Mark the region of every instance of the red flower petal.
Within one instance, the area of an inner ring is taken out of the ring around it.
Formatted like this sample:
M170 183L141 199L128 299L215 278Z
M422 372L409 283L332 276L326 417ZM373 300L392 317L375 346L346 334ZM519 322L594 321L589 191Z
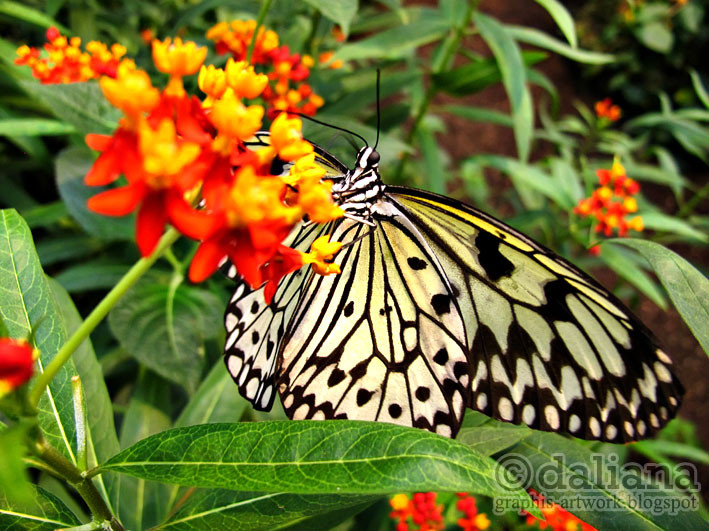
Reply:
M227 254L222 244L220 236L214 236L202 242L191 262L188 274L190 280L195 283L204 281L217 270L221 261L225 258Z
M86 185L95 186L105 185L110 183L117 179L120 174L120 170L118 154L113 150L107 150L102 153L95 162L85 177L84 181Z
M130 185L101 192L89 199L87 205L90 210L97 213L110 216L124 216L135 210L145 195L145 187L140 184Z
M168 215L165 203L165 197L163 191L149 193L145 198L138 212L136 227L136 238L138 246L142 256L148 256L153 252L159 241L164 231L164 227L168 220Z
M34 364L32 347L26 341L7 338L0 338L0 382L4 382L12 389L18 387L29 380L32 375Z
M91 149L102 152L106 150L110 145L113 138L111 135L87 134L85 137L85 142Z
M214 234L222 225L224 221L222 217L202 210L194 210L179 194L173 193L168 195L167 202L167 207L170 220L173 225L183 234L191 238L198 240L205 240Z

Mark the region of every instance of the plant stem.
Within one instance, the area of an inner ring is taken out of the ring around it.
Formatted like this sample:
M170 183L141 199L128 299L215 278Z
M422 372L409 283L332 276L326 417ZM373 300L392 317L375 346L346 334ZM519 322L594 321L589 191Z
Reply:
M35 410L45 389L74 352L98 325L123 296L150 268L179 237L179 232L171 227L163 236L152 254L139 260L131 268L121 279L106 295L59 350L43 372L39 374L29 397L29 403Z
M470 22L473 14L477 8L478 0L474 0L469 2L467 10L460 24L452 31L447 36L442 45L441 53L436 57L432 66L431 73L435 75L443 72L449 68L455 55L455 53L464 34L465 29ZM406 137L406 143L409 145L415 136L422 121L437 91L434 83L430 82L424 96L415 113L414 122ZM405 166L410 156L409 152L405 152L400 159L394 174L396 183L401 177Z
M116 531L123 531L123 527L113 515L91 480L87 477L57 450L46 442L40 433L38 440L34 446L34 450L38 457L59 473L75 488L87 505L92 515L96 521L109 523L110 529Z
M246 59L247 63L251 63L252 56L259 33L260 28L263 24L264 20L272 2L272 0L263 0L260 10L258 15L257 22L251 42L249 46Z

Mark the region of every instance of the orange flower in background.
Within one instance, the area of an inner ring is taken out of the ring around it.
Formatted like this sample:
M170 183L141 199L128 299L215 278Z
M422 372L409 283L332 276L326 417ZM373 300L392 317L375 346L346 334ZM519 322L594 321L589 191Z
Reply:
M485 513L479 513L476 504L475 498L466 493L457 493L458 499L456 507L464 516L458 519L457 523L463 531L483 531L489 528L491 522Z
M229 23L221 22L209 29L206 35L208 39L215 41L217 54L231 53L237 61L245 60L256 29L257 24L255 20L234 20ZM261 64L267 62L267 55L279 46L279 41L276 33L261 26L258 32L251 59L251 64Z
M531 489L530 494L536 505L540 508L545 520L541 520L531 514L527 514L527 524L531 526L536 525L541 529L549 529L552 531L598 531L594 527L584 522L577 517L565 510L557 504L546 501L542 495Z
M119 44L115 44L108 48L105 44L94 41L89 42L86 46L86 51L81 51L81 39L77 37L68 38L61 35L57 28L51 26L46 33L47 42L43 47L44 53L39 49L21 45L17 50L15 64L31 67L34 77L38 79L44 84L51 84L81 82L105 76L114 77L120 61L126 52L125 47Z
M34 350L30 344L23 339L0 338L0 397L1 397L24 384L32 377L34 365Z
M573 211L583 217L595 217L596 221L595 232L611 236L615 231L620 236L625 236L630 229L639 232L644 228L641 216L635 216L627 221L626 216L637 211L637 201L633 196L641 190L638 182L627 177L625 169L616 158L610 170L601 168L596 172L600 185L589 198L581 199Z
M610 122L615 122L619 120L621 116L621 109L618 105L614 105L609 97L595 103L595 111L598 118L607 120Z

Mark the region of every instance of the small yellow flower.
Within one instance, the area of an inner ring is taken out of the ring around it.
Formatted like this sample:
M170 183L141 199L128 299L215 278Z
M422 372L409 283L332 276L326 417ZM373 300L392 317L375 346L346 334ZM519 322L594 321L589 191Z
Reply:
M641 216L636 216L629 220L628 223L628 228L637 232L640 232L644 230L644 224L643 220Z
M203 107L207 108L212 106L215 101L222 97L227 88L226 81L226 74L223 69L217 68L212 65L205 66L203 65L200 70L198 78L198 85L201 91L208 95L203 103Z
M263 107L258 105L254 105L247 107L238 99L232 90L228 87L221 99L213 103L210 116L210 120L217 129L219 134L232 139L245 140L252 137L257 131L261 129L262 119L265 111Z
M335 254L342 248L342 242L333 242L329 241L330 235L325 235L316 239L311 246L311 253L302 253L303 264L311 264L312 268L314 272L321 275L338 274L341 272L339 265L331 262Z
M474 522L477 528L482 531L488 529L491 523L489 519L485 513L480 513L474 518Z
M407 495L399 493L401 494L397 494L390 499L390 505L395 511L399 511L403 510L407 508L409 504L409 499Z
M230 58L226 65L226 82L234 91L240 97L251 99L258 97L263 91L268 83L268 77L264 74L257 74L254 70L254 68L244 61L235 61Z
M281 113L273 122L270 129L271 139L271 143L280 158L286 161L292 161L297 159L312 152L313 148L311 144L304 140L302 136L302 121L298 118L289 119L285 113Z
M171 75L180 77L195 74L200 68L206 57L207 51L207 47L197 47L196 43L191 41L183 42L178 36L173 42L171 38L167 38L163 41L156 40L152 42L153 55L153 59L158 70Z
M158 89L152 86L150 78L145 71L135 69L133 61L124 61L118 66L116 78L102 77L99 83L106 98L116 107L122 110L129 119L134 119L144 112L150 112L158 104L160 96Z
M142 122L139 132L139 145L143 160L144 169L155 178L149 179L151 185L156 188L165 187L172 185L172 178L182 171L184 167L193 162L199 155L201 150L198 144L184 141L178 141L174 121L169 119L164 119L159 124L157 129L153 130L146 122Z
M632 197L628 197L624 199L623 204L623 208L626 213L633 213L637 211L637 201Z
M265 221L282 221L292 224L302 218L302 212L298 206L288 206L283 203L282 198L285 188L285 184L279 177L257 175L251 165L240 168L237 172L235 182L228 199L228 207L226 213L230 226L235 227L254 224Z

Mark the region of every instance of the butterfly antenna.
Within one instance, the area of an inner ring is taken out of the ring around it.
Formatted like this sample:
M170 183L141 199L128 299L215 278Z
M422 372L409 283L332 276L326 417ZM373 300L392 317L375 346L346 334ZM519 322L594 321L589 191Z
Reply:
M374 150L376 150L379 141L380 131L380 122L381 118L380 105L380 75L381 73L379 68L377 68L376 87L376 92L377 114L377 132L376 141L374 146Z
M292 114L308 120L317 124L344 132L357 137L363 142L364 146L368 146L367 141L360 135L353 131L318 120L302 113L297 112L293 111L285 111L289 113L287 114Z

